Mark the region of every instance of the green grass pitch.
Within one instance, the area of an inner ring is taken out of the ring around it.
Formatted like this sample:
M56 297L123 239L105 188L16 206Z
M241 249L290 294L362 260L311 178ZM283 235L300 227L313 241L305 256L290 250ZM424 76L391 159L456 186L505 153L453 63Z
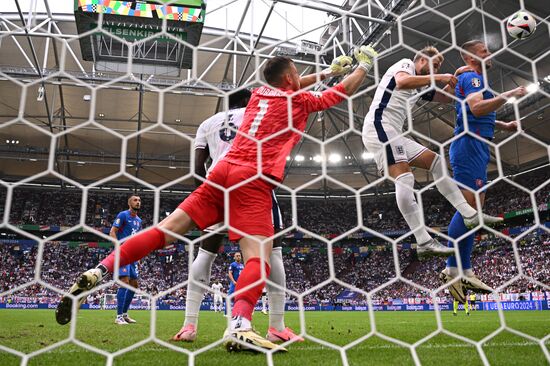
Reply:
M4 310L0 311L0 344L25 353L29 353L68 338L70 326L58 326L51 310ZM150 332L150 311L131 311L130 315L139 321L135 325L118 326L114 324L115 311L84 311L78 314L76 339L109 352L114 352L147 338ZM367 312L305 312L307 333L337 345L345 345L368 333L371 328ZM482 346L491 365L549 365L540 345L508 331L504 331ZM377 331L412 344L436 330L436 318L434 312L375 312ZM450 364L464 366L481 365L482 361L474 346L441 334L417 347L418 358L424 365L439 365ZM348 365L413 365L413 359L410 350L376 337L372 337L347 351ZM450 311L441 313L443 328L476 341L482 339L500 327L499 313L478 311L467 317L462 311L455 318ZM273 355L274 365L342 365L341 352L308 340L288 347L289 353ZM188 357L158 344L150 342L114 358L114 365L187 365ZM30 358L28 365L105 365L106 358L70 343ZM550 333L550 312L511 311L503 313L506 326L540 339ZM266 355L261 354L239 353L228 354L222 346L217 346L196 356L195 365L234 366L249 366L267 365ZM202 311L199 326L199 338L194 344L172 343L177 346L193 350L198 350L221 338L227 322L223 315ZM157 311L156 334L160 340L167 340L179 330L184 313L175 311ZM0 366L19 365L22 359L0 351ZM299 312L287 312L286 323L295 330L300 329ZM256 312L254 321L257 330L265 334L268 317Z

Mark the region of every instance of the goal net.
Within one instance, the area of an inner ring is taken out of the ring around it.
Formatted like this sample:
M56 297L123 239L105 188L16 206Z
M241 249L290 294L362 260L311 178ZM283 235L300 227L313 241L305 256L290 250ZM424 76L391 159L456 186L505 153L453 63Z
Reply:
M371 44L379 54L357 92L328 110L312 113L304 129L288 126L300 138L286 161L283 183L257 173L275 185L284 227L273 238L281 241L286 275L285 310L299 314L295 331L305 338L308 344L289 353L331 350L342 365L357 363L357 349L401 351L417 365L423 362L419 349L465 347L483 364L493 363L486 346L506 334L540 355L539 359L550 363L548 325L535 334L507 322L507 310L548 310L550 302L549 136L547 126L550 91L550 30L547 7L535 1L364 0L210 0L138 1L78 0L66 6L50 0L16 1L0 14L0 111L0 209L3 215L0 230L0 318L5 309L53 309L79 273L90 268L123 243L110 236L111 225L131 193L139 194L144 206L139 213L146 227L158 224L201 182L194 143L199 124L217 112L228 112L232 93L265 85L262 70L268 60L278 55L292 58L301 76L317 73L317 80L300 92L319 94L341 81L341 77L322 78L321 73L340 55L353 56L354 48ZM23 348L0 336L0 354L24 365L71 345L100 356L107 365L148 344L183 355L191 365L221 346L223 332L194 348L167 341L168 334L180 326L161 320L163 310L184 310L189 269L203 238L197 229L141 261L139 286L129 310L148 310L148 332L130 337L120 349L109 348L86 333L77 314L61 336L41 345ZM464 64L464 55L477 59L481 67L469 86L482 89L480 99L503 98L488 113L496 112L497 131L489 138L467 119L474 115L461 85L449 87L434 77L402 98L406 113L392 112L405 125L389 138L380 125L373 130L382 147L377 152L365 146L364 123L382 114L395 90L390 84L376 95L388 69L400 61L412 63L416 53L427 46L435 46L443 58L429 57L424 74L452 74ZM488 334L469 338L443 316L453 309L453 286L462 286L466 274L461 251L449 230L456 209L442 196L439 184L451 177L487 214L502 217L503 223L475 225L457 240L473 235L472 270L492 291L466 291L469 303L457 307L498 312L498 320ZM470 185L461 182L451 168L452 150L463 140L480 147L487 156L486 171ZM389 165L408 162L415 180L413 201L420 207L419 225L412 233L396 200L396 177ZM421 259L415 233L424 229L443 244L454 243L458 275L454 280L442 279L446 258ZM203 298L200 309L213 310L212 282L222 282L224 305L229 308L227 268L239 246L225 238ZM116 309L119 286L131 288L120 280L117 258L114 274L88 293L84 309ZM327 337L313 326L326 320L315 316L317 311L360 312L365 323L352 325ZM536 20L537 30L525 40L512 39L505 29L509 16L523 10ZM432 314L430 330L398 330L400 311L420 311ZM433 167L416 160L421 145L440 155L442 178L434 182ZM490 53L481 58L460 47L470 40L481 40ZM225 136L241 135L227 119L222 129ZM226 206L226 217L217 233L224 235L231 227ZM277 364L273 352L263 352L267 365ZM507 93L524 85L524 96Z

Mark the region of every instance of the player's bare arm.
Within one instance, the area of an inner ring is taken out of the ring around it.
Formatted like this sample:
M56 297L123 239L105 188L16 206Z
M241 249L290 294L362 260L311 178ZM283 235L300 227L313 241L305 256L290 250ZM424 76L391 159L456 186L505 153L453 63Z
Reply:
M431 79L430 75L411 75L405 72L398 72L395 76L397 89L417 89L431 85ZM435 74L433 79L437 82L446 83L446 85L443 89L444 93L437 91L431 101L441 103L450 103L454 101L449 95L453 94L457 81L456 77L451 74Z
M525 87L521 86L514 89L503 93L493 98L484 100L482 92L472 93L465 99L472 113L475 117L479 117L495 111L503 105L504 105L509 98L516 97L520 97L524 96L527 92Z
M467 65L459 67L456 71L455 70L454 76L457 77L462 74L468 72L474 72L475 70L475 69L468 65Z
M231 269L228 273L228 275L230 279L230 281L234 284L236 284L236 282L234 278Z
M119 230L117 227L113 226L112 226L110 230L109 235L110 236L116 240L117 240L117 233Z
M519 122L518 121L514 121L506 122L497 120L496 122L495 120L495 128L499 130L511 132L515 132L517 131L519 126Z
M432 80L430 75L411 75L405 72L399 72L395 75L396 85L397 89L416 89L431 85L431 80ZM437 74L433 75L435 82L443 83L445 84L454 83L455 86L458 79L452 74Z
M434 96L432 100L433 102L442 103L453 103L454 99L449 95L454 95L454 90L456 86L457 82L457 77L462 74L466 72L470 72L475 71L472 67L468 66L462 66L455 71L454 75L456 79L453 79L444 87L443 92L437 91Z
M205 179L207 174L206 167L206 162L209 156L209 149L207 144L205 148L195 148L195 174ZM196 187L200 186L204 182L196 177L194 178Z

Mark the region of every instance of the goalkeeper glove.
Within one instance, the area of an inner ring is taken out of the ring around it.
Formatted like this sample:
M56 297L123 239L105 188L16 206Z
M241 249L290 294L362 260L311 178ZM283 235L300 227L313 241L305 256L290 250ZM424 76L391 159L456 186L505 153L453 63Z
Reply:
M333 60L329 68L323 70L322 73L327 77L331 77L343 75L347 73L351 70L352 66L353 59L349 56L341 55Z
M373 60L378 54L370 45L368 46L362 46L358 48L355 48L354 53L355 58L359 64L359 67L363 68L368 74L373 65Z

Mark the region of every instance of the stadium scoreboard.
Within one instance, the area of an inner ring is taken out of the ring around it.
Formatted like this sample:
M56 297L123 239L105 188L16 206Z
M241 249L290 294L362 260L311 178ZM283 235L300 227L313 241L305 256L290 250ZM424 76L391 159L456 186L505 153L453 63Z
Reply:
M132 71L155 74L179 74L179 69L192 69L192 49L188 46L198 46L204 24L206 9L206 2L202 0L152 1L88 0L74 0L74 12L78 35L84 35L79 39L83 60L94 62L99 70L111 70L120 71L126 66L130 53L134 64L141 65L141 69ZM163 32L163 21L166 21L166 32ZM98 25L102 13L101 27ZM130 48L126 42L133 44Z

